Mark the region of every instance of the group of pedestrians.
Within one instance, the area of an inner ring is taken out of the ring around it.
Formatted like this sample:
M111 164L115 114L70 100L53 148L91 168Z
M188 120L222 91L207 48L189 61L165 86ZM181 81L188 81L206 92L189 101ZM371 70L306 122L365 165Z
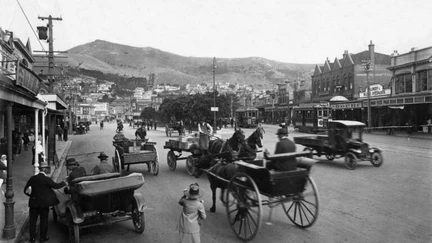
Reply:
M68 126L64 125L63 127L59 124L58 124L56 129L56 133L58 137L58 141L67 141L68 139Z

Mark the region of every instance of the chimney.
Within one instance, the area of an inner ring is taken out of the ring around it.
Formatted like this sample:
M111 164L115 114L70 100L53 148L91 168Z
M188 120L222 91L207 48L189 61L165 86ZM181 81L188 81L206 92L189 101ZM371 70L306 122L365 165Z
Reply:
M369 46L369 51L370 59L372 63L375 63L375 56L374 45L371 40Z
M347 58L348 54L348 50L345 50L343 54L343 59L345 60Z

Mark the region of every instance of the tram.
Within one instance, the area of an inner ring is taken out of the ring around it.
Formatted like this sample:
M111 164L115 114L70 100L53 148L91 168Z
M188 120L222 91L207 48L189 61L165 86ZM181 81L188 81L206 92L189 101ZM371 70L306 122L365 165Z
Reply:
M240 107L242 108L238 108L235 112L235 116L238 126L241 127L250 128L257 127L258 123L258 119L259 113L258 109L255 107Z
M315 133L327 131L327 123L332 120L332 111L331 107L327 104L309 104L307 105L293 108L293 116L292 121L295 129L298 129L300 132Z

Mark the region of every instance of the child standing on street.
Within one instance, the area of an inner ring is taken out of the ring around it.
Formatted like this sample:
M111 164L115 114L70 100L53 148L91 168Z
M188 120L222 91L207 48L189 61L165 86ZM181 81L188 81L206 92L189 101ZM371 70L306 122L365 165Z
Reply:
M194 183L189 186L189 189L185 189L183 192L184 194L179 203L183 208L182 212L180 216L178 224L179 236L179 243L200 243L200 227L201 223L200 220L205 220L206 216L204 205L202 200L198 200L198 198L202 197L203 193L200 191L198 183Z

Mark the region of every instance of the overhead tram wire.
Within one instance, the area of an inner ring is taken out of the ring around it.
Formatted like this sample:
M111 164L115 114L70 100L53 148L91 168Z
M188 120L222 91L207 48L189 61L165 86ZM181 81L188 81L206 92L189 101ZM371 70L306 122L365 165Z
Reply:
M16 0L16 1L18 4L26 19L28 23L31 28L31 29L35 36L41 46L44 52L45 50L45 49L40 40L34 29L31 24L27 16L20 3L19 0Z

